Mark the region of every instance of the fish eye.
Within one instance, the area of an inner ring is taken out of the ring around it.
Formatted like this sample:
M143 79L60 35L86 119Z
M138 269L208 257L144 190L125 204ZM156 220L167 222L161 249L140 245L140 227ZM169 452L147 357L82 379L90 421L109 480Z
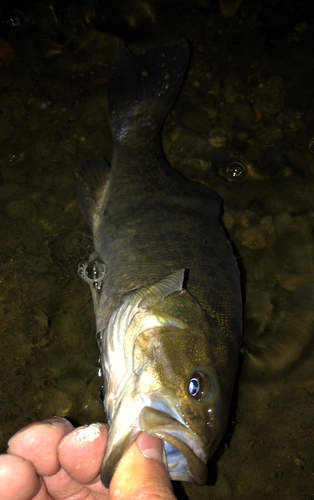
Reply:
M213 377L211 375L201 371L196 371L190 376L188 384L188 392L191 397L199 402L206 402L214 395L215 391L215 385Z
M200 381L198 377L196 376L194 376L194 377L190 379L189 386L189 392L192 397L197 397L200 391Z

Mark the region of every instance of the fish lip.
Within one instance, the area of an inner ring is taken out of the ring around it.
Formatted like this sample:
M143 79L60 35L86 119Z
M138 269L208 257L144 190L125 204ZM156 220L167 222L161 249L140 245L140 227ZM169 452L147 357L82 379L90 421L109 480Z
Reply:
M187 476L197 484L202 485L206 483L207 475L207 468L205 460L205 454L201 447L201 445L194 432L193 432L177 419L165 412L149 407L144 407L141 412L139 418L141 430L149 435L153 435L172 445L182 456L186 461L188 472L185 477L187 481ZM178 476L177 471L169 468L169 472L172 479L177 480L184 480L184 478ZM189 438L194 446L189 445ZM153 419L154 425L150 426ZM179 433L180 437L177 436Z
M135 441L141 430L136 430L131 427L125 435L110 449L108 454L108 442L107 445L107 449L102 463L100 475L101 476L101 480L105 487L109 489L110 483L118 465L124 453L131 445ZM109 429L109 439L110 437L110 427Z
M101 479L104 485L108 488L115 471L124 453L137 438L141 432L158 437L175 448L186 462L186 470L183 474L177 471L175 467L167 466L172 480L189 480L201 485L206 484L207 474L207 468L204 453L199 443L199 453L187 443L189 436L195 443L196 435L177 419L167 413L148 406L145 406L141 411L139 417L138 426L129 428L127 432L105 455L102 466L101 473ZM181 439L176 435L174 434L181 434ZM204 455L201 459L199 455Z

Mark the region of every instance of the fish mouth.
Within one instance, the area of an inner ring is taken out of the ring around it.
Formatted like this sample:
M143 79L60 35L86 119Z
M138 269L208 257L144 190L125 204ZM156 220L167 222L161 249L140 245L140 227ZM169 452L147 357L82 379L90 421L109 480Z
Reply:
M140 413L137 426L129 428L127 432L122 438L106 451L101 470L101 479L104 485L108 488L115 471L124 453L135 440L141 432L163 439L165 446L166 463L171 479L171 480L188 481L202 485L206 483L207 475L207 471L205 454L199 438L183 424L175 418L165 412L149 407L144 407Z

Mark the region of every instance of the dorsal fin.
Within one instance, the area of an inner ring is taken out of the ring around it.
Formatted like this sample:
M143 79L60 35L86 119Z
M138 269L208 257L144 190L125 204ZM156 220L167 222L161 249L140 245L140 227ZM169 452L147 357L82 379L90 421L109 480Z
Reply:
M144 296L138 305L138 309L149 309L155 305L161 302L169 295L177 291L182 291L185 269L181 269L169 275L158 283L150 286Z
M110 164L103 158L90 158L80 162L77 172L78 184L77 188L79 201L83 215L90 227L93 227L94 218L104 207L105 194L106 194L108 188L110 176Z

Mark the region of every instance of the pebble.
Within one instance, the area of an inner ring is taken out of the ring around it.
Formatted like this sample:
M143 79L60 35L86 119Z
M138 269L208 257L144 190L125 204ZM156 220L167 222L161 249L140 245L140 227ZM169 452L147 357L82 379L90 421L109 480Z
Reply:
M94 126L98 123L104 121L104 119L107 115L107 99L101 95L97 95L86 100L84 111L81 118L81 122L89 126Z
M314 195L314 179L306 179L306 187L301 183L297 183L293 177L288 177L280 179L281 191L277 189L270 192L269 195L264 197L261 201L259 208L265 213L274 215L283 212L288 212L292 214L296 214L309 209L310 204L310 200L312 200Z
M211 121L215 121L217 119L218 113L216 109L212 106L209 104L202 104L198 107L201 109L205 111L208 115Z
M49 317L41 310L39 309L34 311L34 318L40 327L44 329L45 330L47 330L49 322Z
M197 110L186 114L182 117L182 121L186 127L194 132L202 134L207 134L211 131L212 123L207 113L203 110Z
M235 223L235 218L232 214L231 212L225 211L224 214L223 212L222 221L226 229L229 231L234 227Z
M272 257L268 257L266 256L255 263L251 270L252 274L258 283L262 283L264 287L265 285L273 287L276 282L276 263Z
M175 162L174 166L184 177L198 181L208 181L214 177L215 173L212 167L212 163L198 158L183 158L185 159L180 159Z
M253 210L244 210L242 211L237 211L235 215L237 224L241 227L244 228L249 228L254 225L258 224L260 221L260 219Z
M276 119L276 123L281 126L282 125L285 123L293 122L295 120L296 116L296 111L292 108L287 108L285 109L277 115Z
M208 93L209 95L213 95L214 97L218 97L220 93L221 87L220 81L216 80L212 82L209 88Z
M255 121L256 117L255 113L251 105L247 103L236 102L233 107L233 110L235 117L245 125L248 126L252 125Z
M285 150L284 154L287 160L298 170L307 172L309 167L309 163L307 159L303 154L302 152L293 148L289 148Z
M220 107L220 109L219 114L221 127L223 128L229 138L233 136L234 132L234 124L235 118L233 109L233 105L229 104L225 104Z
M224 131L218 128L215 128L210 131L208 140L210 145L218 149L224 147L226 144L226 135Z
M1 185L0 190L0 199L4 199L9 198L13 195L21 191L21 187L19 184L11 182L5 182Z
M293 219L292 218L291 214L287 212L282 212L274 217L273 220L274 225L276 233L280 236L284 231L291 223Z
M49 142L39 140L35 142L35 150L38 157L45 158L49 158L51 155L50 147L49 146Z
M14 78L10 70L7 68L0 67L0 88L10 88L14 80Z
M3 178L5 182L13 182L20 184L24 183L25 179L25 176L22 170L16 167L11 167L3 166L2 169Z
M35 115L31 117L30 118L28 121L28 126L30 131L35 131L41 128L42 127L41 122L38 116L36 115Z
M283 110L285 103L285 89L282 78L279 76L273 76L268 78L261 88L261 92L256 96L254 103L254 109L260 113L261 113L262 117L267 118L276 115Z
M72 402L69 396L64 392L54 387L45 387L45 391L41 390L35 395L33 399L36 406L38 410L45 408L44 409L45 415L57 415L62 417L66 417L69 413L72 406Z
M36 209L34 203L30 200L13 200L8 203L5 208L8 214L11 218L16 219L21 218L25 220L29 220L33 219L36 215Z
M243 246L252 250L264 250L272 247L276 240L275 232L271 216L266 216L261 219L259 225L242 230L238 230L236 234L240 241Z
M262 149L267 150L271 148L274 144L276 142L282 139L283 135L282 128L276 125L270 125L268 126L263 127L257 131L256 136L260 143Z
M163 140L163 145L166 156L168 157L173 154L174 149L174 144L177 146L175 147L183 150L185 156L189 155L193 157L198 157L206 160L208 155L209 157L212 149L206 138L201 137L192 131L182 126L178 126L168 134ZM174 155L176 157L178 156Z
M196 96L198 91L196 87L192 84L188 82L184 85L183 94L186 96L190 98L192 98Z
M1 143L8 140L9 139L13 136L13 129L12 125L8 122L8 120L4 118L0 118L0 143Z
M238 94L233 88L231 85L227 85L227 86L223 94L224 96L225 101L230 104L234 104L238 98Z

